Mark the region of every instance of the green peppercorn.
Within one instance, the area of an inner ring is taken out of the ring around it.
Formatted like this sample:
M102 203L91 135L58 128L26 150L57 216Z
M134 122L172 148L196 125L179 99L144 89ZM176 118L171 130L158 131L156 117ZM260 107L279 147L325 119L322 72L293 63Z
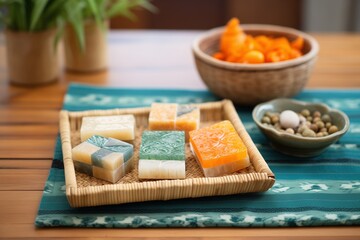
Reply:
M265 116L269 117L270 119L274 114L275 113L268 111L266 113L265 111Z
M296 133L293 131L295 130L291 128L287 128L286 131L286 133L292 134Z
M315 123L322 120L321 119L320 117L319 117L314 117L312 122Z
M306 117L310 116L310 111L308 109L304 109L301 111L301 115L305 117Z
M319 121L317 122L316 123L316 124L319 130L320 129L324 128L325 125L323 121Z
M338 127L334 125L332 125L329 129L328 133L331 134L332 134L338 131Z
M321 132L327 132L327 128L323 127L325 128L321 128L320 131Z
M304 130L308 128L306 125L301 125L299 128L298 126L297 133L300 133L301 134Z
M274 123L274 128L278 130L282 129L281 128L281 126L279 122L275 124Z
M324 136L322 132L318 132L317 134L316 132L316 137L323 137Z
M324 123L331 122L331 118L328 114L324 114L321 118L321 119Z
M302 136L305 137L315 137L316 135L316 134L313 130L309 129L305 129L302 133Z
M319 117L320 118L321 117L321 113L319 111L315 111L313 114L313 118L315 118Z
M271 117L271 123L274 124L278 123L279 121L279 116L275 115Z
M318 126L315 124L311 124L310 127L310 129L314 131L315 132L319 131L318 130Z
M271 119L267 116L264 116L261 120L262 123L270 124L271 123Z

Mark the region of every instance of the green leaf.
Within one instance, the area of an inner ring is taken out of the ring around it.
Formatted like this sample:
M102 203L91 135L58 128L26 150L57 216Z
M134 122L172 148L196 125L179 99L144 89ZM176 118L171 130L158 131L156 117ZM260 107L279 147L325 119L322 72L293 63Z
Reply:
M30 27L30 31L34 31L42 13L48 1L46 0L33 0L33 7L31 17Z
M109 9L107 9L106 18L110 18L121 15L126 17L130 19L131 20L136 20L136 15L135 15L130 11L136 7L142 7L150 11L155 12L157 11L157 8L148 1L146 0L117 0L111 2Z
M58 17L64 12L64 5L68 2L65 0L52 0L51 2L50 0L47 6L46 11L44 11L44 19L52 21L57 21ZM55 18L54 20L54 16L58 16Z
M75 33L78 40L78 42L79 46L82 51L85 49L85 44L84 27L83 23L84 15L84 10L86 6L85 2L84 1L72 0L67 0L67 4L65 5L66 11L66 18L67 22L69 22Z
M139 6L140 6L151 12L155 13L158 12L158 8L149 2L150 1L142 0L144 1L140 1Z
M60 17L59 16L56 20L57 30L54 41L54 47L53 45L54 51L56 51L56 48L60 40L63 35L65 25L63 19Z
M108 4L108 0L97 0L98 4L98 6L99 14L102 20L105 20L106 18L106 8Z
M104 25L102 21L102 18L101 18L99 10L95 0L86 0L87 4L92 15L94 17L97 24L101 29L104 29Z
M29 31L30 27L31 18L31 14L33 6L33 5L32 1L28 0L24 1L25 3L26 21L25 19L26 23L26 31Z
M16 1L10 3L8 9L9 19L8 24L11 29L14 30L19 30L17 15L18 9L18 2Z
M111 18L117 15L122 15L128 17L129 19L133 19L135 18L133 14L129 12L129 6L132 4L127 0L119 0L115 2L117 3L111 5L107 12L106 16L107 18Z
M23 2L17 2L17 11L19 11L16 16L17 17L17 21L18 29L22 31L25 31L27 27L26 24L26 14L25 3Z

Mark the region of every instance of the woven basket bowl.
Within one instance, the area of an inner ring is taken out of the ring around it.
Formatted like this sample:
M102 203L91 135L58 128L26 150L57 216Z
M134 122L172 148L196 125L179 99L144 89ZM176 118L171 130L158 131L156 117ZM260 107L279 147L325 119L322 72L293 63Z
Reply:
M291 28L269 25L244 24L242 27L246 33L253 36L262 35L277 37L283 36L287 38L291 41L296 39L300 35L304 40L303 56L295 59L274 63L252 64L246 64L226 62L213 58L212 54L218 51L220 37L225 27L216 28L209 31L195 39L192 46L193 53L198 71L202 79L209 89L215 94L223 98L231 99L235 103L243 105L253 105L276 98L283 97L291 97L295 95L303 89L312 71L319 48L317 41L309 35Z

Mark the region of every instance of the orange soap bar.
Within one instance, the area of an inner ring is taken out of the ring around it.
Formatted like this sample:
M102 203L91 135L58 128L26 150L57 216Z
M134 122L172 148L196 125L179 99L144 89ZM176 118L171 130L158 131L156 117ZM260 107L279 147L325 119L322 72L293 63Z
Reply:
M229 174L245 168L250 165L249 157L247 152L247 148L241 139L230 121L223 121L209 127L201 128L203 129L195 130L190 132L190 146L203 172L206 177L214 177Z

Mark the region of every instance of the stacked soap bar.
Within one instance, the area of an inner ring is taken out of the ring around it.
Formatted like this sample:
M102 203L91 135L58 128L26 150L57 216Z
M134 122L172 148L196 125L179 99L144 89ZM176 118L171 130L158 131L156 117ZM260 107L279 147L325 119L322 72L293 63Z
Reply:
M247 167L250 165L247 149L231 123L228 121L223 121L208 127L190 132L190 147L194 154L206 177L214 177L229 174Z
M185 135L183 131L144 131L142 135L142 140L140 148L140 156L138 172L140 179L180 179L185 178Z
M114 183L116 182L132 169L133 163L133 145L127 143L113 138L108 138L95 135L80 144L72 149L72 154L74 165L76 170L94 177Z
M198 129L200 124L200 112L199 108L193 106L187 105L170 104L162 103L153 103L151 107L149 118L149 130L183 130L187 133L192 130Z
M84 141L94 135L98 135L106 137L110 137L125 141L129 140L133 140L135 137L135 119L133 115L116 115L114 116L103 116L83 117L80 132L81 137L81 141Z

